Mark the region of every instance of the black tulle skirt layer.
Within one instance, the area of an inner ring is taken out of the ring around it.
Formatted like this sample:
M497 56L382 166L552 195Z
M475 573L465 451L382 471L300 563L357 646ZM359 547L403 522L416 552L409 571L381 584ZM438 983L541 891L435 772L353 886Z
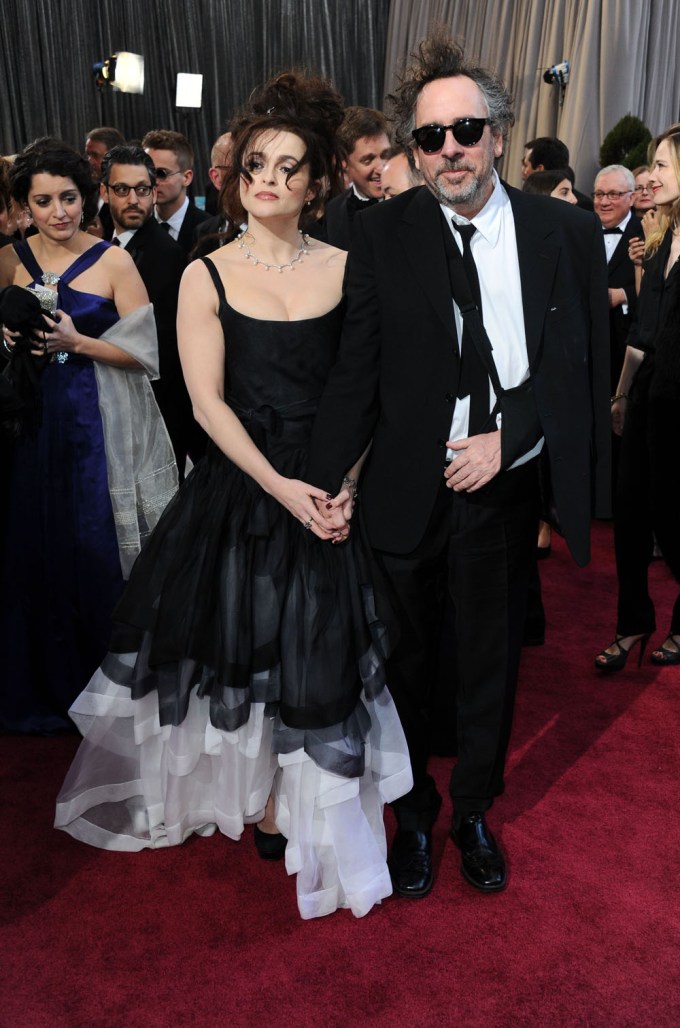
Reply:
M406 742L384 680L385 630L375 615L362 544L358 535L338 547L319 540L213 447L172 501L133 570L126 592L116 611L111 653L70 711L85 738L58 798L56 825L89 844L127 851L181 843L189 834L218 830L238 840L246 823L261 818L268 796L274 796L277 826L287 836L286 866L296 877L301 916L316 917L346 905L360 916L392 891L386 864L382 805L407 792L412 782ZM301 477L310 415L284 419L267 410L244 422L271 463L287 477Z
M161 724L179 724L185 717L191 691L209 699L210 720L214 727L232 732L247 722L252 702L262 702L280 714L283 724L299 730L331 728L345 721L355 711L362 688L371 699L384 687L385 630L376 618L361 543L358 537L338 546L319 540L213 447L166 510L161 524L135 566L128 589L115 614L111 653L104 667L113 680L130 687L133 700L157 690ZM301 477L308 418L286 422L267 444L269 460L286 477ZM139 653L135 666L128 670L117 663L116 654ZM300 435L300 447L294 446L296 433Z

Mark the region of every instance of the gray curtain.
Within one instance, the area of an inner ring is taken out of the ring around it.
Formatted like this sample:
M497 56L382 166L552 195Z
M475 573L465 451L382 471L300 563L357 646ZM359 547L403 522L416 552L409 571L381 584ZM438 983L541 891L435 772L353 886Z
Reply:
M621 117L629 112L640 117L654 135L680 117L680 4L675 0L455 0L392 0L387 42L385 93L392 91L404 60L434 22L444 22L452 34L463 41L468 54L500 75L514 95L517 120L500 167L510 184L521 185L520 166L525 141L538 136L558 136L568 145L579 188L590 193L599 163L599 148L605 135ZM543 70L568 58L572 68L562 107L558 87L542 82Z
M389 0L2 0L0 31L0 153L11 154L39 135L57 135L82 149L88 129L102 124L117 126L127 138L139 138L150 128L173 128L186 132L195 147L198 161L197 192L205 178L211 144L254 87L276 71L293 66L307 67L330 77L349 103L381 107ZM121 49L144 55L146 86L143 96L130 96L108 90L97 94L91 65ZM176 72L203 73L203 108L181 112L174 107Z

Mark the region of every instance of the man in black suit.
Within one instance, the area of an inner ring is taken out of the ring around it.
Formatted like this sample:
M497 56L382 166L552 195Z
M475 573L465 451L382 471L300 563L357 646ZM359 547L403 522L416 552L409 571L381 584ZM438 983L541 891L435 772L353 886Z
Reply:
M101 183L101 170L104 157L110 148L125 144L125 139L117 128L106 126L101 126L92 129L87 134L85 145L85 155L88 161L93 179L97 183ZM113 224L107 202L100 197L98 203L98 213L99 225L95 222L88 230L106 240L110 239L113 232Z
M337 134L339 146L345 156L344 167L349 186L345 191L327 204L322 225L313 234L346 251L349 247L354 214L377 203L383 196L381 181L382 168L390 153L387 118L380 112L369 108L355 106L346 108L343 120Z
M635 285L635 268L628 254L629 241L634 237L643 237L642 225L632 209L635 185L633 173L622 165L610 165L600 170L596 177L593 195L595 210L602 224L607 259L611 360L611 391L614 396L622 368L628 334L632 325L637 304L637 295Z
M427 770L429 688L444 595L447 588L456 612L450 651L458 702L458 759L449 784L454 810L452 832L466 880L483 891L501 890L507 881L503 854L484 817L504 785L504 763L510 733L527 591L539 510L538 461L545 461L563 533L578 564L588 562L590 513L609 513L609 402L605 260L601 229L594 215L548 198L525 195L501 183L493 167L514 118L509 95L499 80L467 59L456 43L440 34L422 44L395 97L399 142L410 140L427 188L413 189L356 217L346 273L347 310L338 358L322 397L312 438L307 480L336 496L347 471L373 440L361 481L360 516L381 573L376 576L378 614L385 620L394 610L399 633L386 674L407 736L414 774L414 790L394 804L398 827L389 860L395 891L407 897L425 896L433 883L430 833L442 801ZM480 308L461 292L461 264L474 297L478 275L484 340L474 342L474 312ZM529 384L504 396L501 431L490 378L493 358L501 391ZM462 332L461 304L466 312L466 332ZM337 510L325 512L340 525Z
M565 143L556 137L539 137L525 143L521 167L522 178L525 180L537 171L567 169L572 183L573 191L579 206L586 210L594 211L592 199L575 188L573 172L569 165L569 151Z
M136 146L117 146L108 152L102 163L101 194L107 199L115 230L111 242L125 248L131 255L145 285L154 310L158 338L160 378L152 385L171 439L177 462L180 480L184 477L187 454L195 462L204 454L206 437L194 419L179 360L176 331L177 304L180 281L187 262L185 253L158 224L153 215L156 193L154 164L144 150Z
M207 255L229 242L239 234L241 226L234 225L224 212L216 211L196 228L194 235L194 245L191 252L191 258L196 259ZM211 150L211 164L209 174L218 202L220 197L225 178L230 166L231 150L231 133L227 132L218 137Z
M194 236L197 226L210 217L203 211L199 210L186 194L193 178L194 151L187 138L179 132L168 130L153 130L143 137L142 146L152 160L156 170L156 219L188 255L194 246Z

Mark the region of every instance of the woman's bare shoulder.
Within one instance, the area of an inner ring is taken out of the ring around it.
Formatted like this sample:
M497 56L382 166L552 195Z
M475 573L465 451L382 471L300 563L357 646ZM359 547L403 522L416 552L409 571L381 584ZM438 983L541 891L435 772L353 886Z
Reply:
M13 246L9 244L0 248L0 286L10 285L14 280L16 270L20 263L19 259Z
M347 256L347 252L320 240L309 238L306 245L312 255L316 256L319 261L332 268L344 268Z

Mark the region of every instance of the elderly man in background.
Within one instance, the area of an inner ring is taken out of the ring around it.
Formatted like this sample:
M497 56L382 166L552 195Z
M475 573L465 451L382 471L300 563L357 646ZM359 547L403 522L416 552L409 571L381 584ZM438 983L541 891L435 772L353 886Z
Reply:
M607 262L610 338L611 395L614 394L620 375L626 348L626 341L633 319L637 302L635 279L635 267L629 255L629 244L631 239L642 236L642 225L632 209L635 185L634 176L630 170L621 165L611 165L602 169L596 176L593 194L595 210L602 225Z

